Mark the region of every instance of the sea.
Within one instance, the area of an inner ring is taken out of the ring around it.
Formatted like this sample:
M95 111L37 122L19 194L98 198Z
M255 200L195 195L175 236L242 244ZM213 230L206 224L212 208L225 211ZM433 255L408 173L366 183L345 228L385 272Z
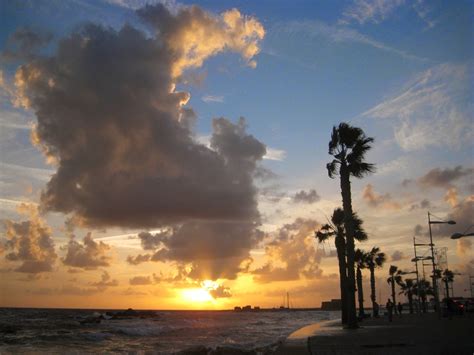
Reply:
M203 347L213 349L220 347L244 350L271 349L293 332L304 326L326 320L338 319L340 312L309 310L265 310L252 312L236 311L141 311L131 316L113 317L109 315L120 314L109 310L50 309L32 309L2 308L0 312L0 354L77 354L100 353L157 354L174 354L180 351Z

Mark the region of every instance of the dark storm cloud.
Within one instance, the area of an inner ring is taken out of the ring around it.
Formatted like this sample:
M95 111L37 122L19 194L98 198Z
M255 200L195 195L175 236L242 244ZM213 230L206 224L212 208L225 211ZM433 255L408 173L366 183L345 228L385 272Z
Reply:
M191 266L186 272L186 277L199 280L223 278L230 279L235 279L238 273L246 270L250 261L250 250L258 245L264 234L258 230L255 222L232 221L218 222L192 221L174 227L167 237L160 235L159 242L155 239L153 254L140 254L136 256L128 256L127 261L131 264L137 264L148 261L170 261ZM147 235L146 240L152 239L146 234L141 232L142 237ZM151 237L156 238L156 235Z
M457 166L453 169L447 168L445 169L435 168L431 170L426 174L418 179L419 184L425 187L436 187L447 188L452 187L453 182L463 177L473 174L474 169L470 168L465 168L461 166Z
M302 190L296 193L293 197L293 201L296 203L304 203L311 204L316 202L320 200L320 196L318 194L315 189L313 189L306 191Z
M21 208L22 212L29 215L29 220L17 222L7 220L5 223L5 232L6 240L4 245L5 253L5 259L14 262L22 263L14 271L35 274L43 272L48 272L52 271L57 255L55 251L54 242L52 238L52 231L42 218L41 219L36 208L37 207L24 205Z
M138 234L138 237L141 241L142 248L145 250L153 250L157 249L163 241L167 239L169 235L168 231L165 231L161 233L157 233L154 235L148 232L142 232Z
M184 70L201 66L205 59L225 50L237 51L253 67L253 55L258 53L258 43L265 33L260 22L233 9L217 17L195 7L183 7L174 15L162 5L141 9L138 14L157 30L154 38L128 25L118 31L88 24L60 41L53 57L35 59L21 66L16 73L17 102L35 111L38 120L33 140L58 167L41 196L43 209L74 215L85 224L91 226L152 227L194 219L205 220L254 220L258 216L252 179L257 163L266 154L265 146L245 131L245 121L241 118L236 125L223 118L214 120L210 148L195 142L189 125L194 116L192 110L183 106L189 99L189 93L176 91L175 86Z
M88 233L84 238L82 244L76 241L73 236L65 247L62 249L66 251L66 254L62 261L64 265L86 269L95 269L99 267L105 267L110 266L111 257L108 254L111 248L109 245L101 241L97 242L93 240L91 233Z

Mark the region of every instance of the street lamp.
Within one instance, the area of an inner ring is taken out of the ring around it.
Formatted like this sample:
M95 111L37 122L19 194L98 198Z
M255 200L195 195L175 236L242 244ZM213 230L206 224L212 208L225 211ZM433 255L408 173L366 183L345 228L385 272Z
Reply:
M430 238L430 245L432 261L432 267L433 277L432 275L433 283L433 288L435 300L436 309L438 313L438 316L441 317L441 309L440 305L439 298L437 283L437 279L435 262L434 253L434 246L432 236L432 232L431 225L434 224L448 224L452 225L456 224L456 222L452 220L444 221L442 220L432 221L430 212L428 212L428 219Z
M472 233L465 234L461 233L454 233L451 237L451 239L459 239L463 237L474 236L474 232Z
M455 233L451 235L451 239L459 239L463 237L465 237L474 236L474 232L468 233L467 233L474 225L470 225L463 233Z

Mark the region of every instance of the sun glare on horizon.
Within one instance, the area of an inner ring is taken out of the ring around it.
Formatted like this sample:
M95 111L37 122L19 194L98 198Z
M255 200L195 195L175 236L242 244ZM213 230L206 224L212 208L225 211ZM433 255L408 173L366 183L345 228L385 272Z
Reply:
M203 288L189 288L191 289L186 289L182 290L180 295L182 299L186 301L186 302L199 303L211 302L215 300L214 299L209 292L209 291Z

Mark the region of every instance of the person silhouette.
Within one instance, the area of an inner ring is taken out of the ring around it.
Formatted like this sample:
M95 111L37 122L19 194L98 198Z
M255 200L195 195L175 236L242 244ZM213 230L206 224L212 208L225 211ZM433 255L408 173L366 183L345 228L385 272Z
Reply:
M402 315L403 307L401 303L399 302L397 306L399 315L401 316Z
M388 313L388 318L389 322L392 322L393 316L394 304L389 298L386 304L386 308Z
M374 302L373 311L373 316L374 318L378 318L379 316L379 304L376 302Z

